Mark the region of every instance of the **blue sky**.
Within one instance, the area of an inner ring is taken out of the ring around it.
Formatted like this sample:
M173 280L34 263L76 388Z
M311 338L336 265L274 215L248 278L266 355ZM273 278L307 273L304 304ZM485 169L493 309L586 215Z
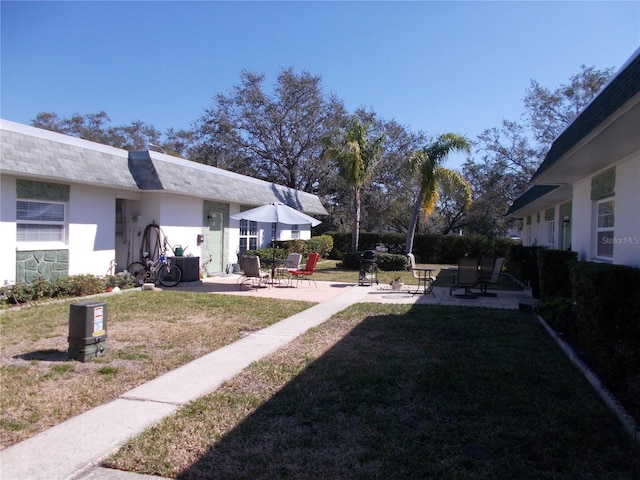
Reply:
M268 86L273 84L280 69L289 67L321 76L323 89L340 97L350 111L362 106L375 110L382 118L395 120L413 130L435 135L445 132L461 133L473 140L483 129L498 126L503 118L518 120L523 111L522 100L532 78L553 89L579 70L581 65L619 68L640 45L640 1L609 2L372 2L242 2L172 2L164 1L124 2L15 2L1 1L1 118L28 124L39 112L50 111L65 116L106 111L116 126L139 119L161 130L187 128L204 113L217 93L230 93L243 69L266 74ZM450 166L457 167L462 159L454 158Z

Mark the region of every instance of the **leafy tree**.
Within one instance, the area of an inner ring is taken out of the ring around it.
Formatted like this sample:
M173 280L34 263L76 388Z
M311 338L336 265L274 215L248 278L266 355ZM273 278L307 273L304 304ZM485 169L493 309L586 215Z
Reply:
M542 86L536 80L531 80L529 88L524 99L524 104L526 111L527 123L537 144L542 148L540 155L544 155L555 139L572 120L589 104L591 100L612 75L613 69L598 70L593 67L582 65L580 72L571 76L568 84L562 84L552 91Z
M33 126L99 143L111 145L108 129L106 125L110 120L106 112L100 111L101 112L82 115L76 113L69 118L59 118L57 114L52 112L40 112L32 122Z
M440 185L437 204L433 213L434 218L430 221L437 229L438 233L445 235L458 230L466 225L466 214L472 202L472 190L471 185L457 170L444 169L440 169L441 174Z
M33 126L99 143L129 150L146 150L149 144L161 145L161 132L154 127L141 121L134 121L127 125L117 126L108 126L110 119L106 112L102 111L97 113L82 114L74 114L69 118L59 118L57 114L50 112L40 112L32 122Z
M474 232L492 236L504 234L512 221L503 217L509 206L526 188L532 176L544 158L552 143L568 124L579 114L611 76L612 69L599 70L582 66L580 72L570 77L568 84L564 84L553 90L543 87L533 79L524 99L524 124L504 119L500 127L487 129L478 136L475 152L481 155L480 161L469 159L463 167L463 173L472 185L474 193L474 203L470 210L467 228Z
M351 189L353 196L353 219L352 251L358 251L361 211L361 191L364 186L369 184L372 180L375 169L380 159L380 154L383 147L384 136L369 138L369 125L360 121L357 116L353 116L340 142L336 144L331 144L329 139L326 154L328 158L334 161L338 168L340 176Z
M189 158L189 149L195 145L196 141L196 135L194 131L181 129L179 130L174 130L173 128L169 128L166 132L166 139L162 143L162 147L167 154L184 158Z
M419 193L413 206L411 218L407 233L406 252L410 253L412 249L416 227L421 212L426 216L435 208L439 193L439 187L443 177L456 175L453 171L446 169L441 165L448 155L456 151L470 151L470 144L467 139L459 135L451 133L440 134L436 139L413 155L410 160L411 167L418 175L420 188Z
M281 70L272 92L267 92L264 86L265 76L245 71L241 74L240 84L234 87L230 95L216 94L214 105L208 108L196 124L198 144L190 150L192 158L198 161L308 192L317 192L323 179L332 173L324 157L322 137L344 119L344 106L335 96L325 96L321 90L321 78L306 72L297 75L292 68Z

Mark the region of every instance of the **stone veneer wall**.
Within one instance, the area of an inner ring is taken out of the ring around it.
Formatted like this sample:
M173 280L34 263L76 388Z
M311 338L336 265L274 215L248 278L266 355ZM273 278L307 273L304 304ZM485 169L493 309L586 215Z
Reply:
M69 250L36 250L34 251L21 251L17 252L16 265L16 283L23 283L30 284L36 281L41 280L51 281L68 276L69 268Z

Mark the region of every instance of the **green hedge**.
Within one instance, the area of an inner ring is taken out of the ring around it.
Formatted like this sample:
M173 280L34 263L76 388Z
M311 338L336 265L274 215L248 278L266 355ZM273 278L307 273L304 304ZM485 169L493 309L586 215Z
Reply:
M577 313L577 328L579 337L604 369L602 373L611 384L624 388L631 377L640 375L640 269L624 266L575 261L569 264L569 269L572 287Z
M384 253L377 253L376 258L376 264L379 271L403 271L407 269L407 259L405 255ZM342 266L349 269L360 270L360 265L362 252L351 252L344 255L342 261Z
M540 298L543 300L548 300L559 297L571 298L572 294L571 282L569 274L569 263L578 259L577 252L562 250L545 250L537 251L537 259L540 287Z
M510 249L516 242L507 238L490 238L478 235L467 235L463 236L430 234L419 234L415 237L412 251L419 263L457 264L459 258L466 256L477 257L490 255L494 256L507 257ZM377 245L382 244L387 248L387 253L405 256L406 240L406 235L398 233L372 233L364 232L360 234L359 250L364 251L370 249L375 250ZM351 251L351 233L329 233L333 238L334 242L333 249L328 258L337 259L344 259L345 255Z
M506 271L525 284L530 285L533 298L540 299L539 288L539 278L537 256L539 251L544 250L544 247L526 247L519 244L513 244L509 250L506 265Z
M2 304L19 304L59 298L79 297L101 293L108 291L115 287L123 289L133 287L133 277L128 274L118 273L120 274L101 277L92 275L74 275L50 281L40 280L27 285L22 283L0 288L0 299Z

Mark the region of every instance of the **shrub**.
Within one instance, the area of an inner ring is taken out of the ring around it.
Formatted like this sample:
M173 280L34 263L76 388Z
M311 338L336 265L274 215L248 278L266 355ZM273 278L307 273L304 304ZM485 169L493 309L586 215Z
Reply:
M394 254L386 253L381 253L377 255L376 260L379 270L384 271L402 271L407 269L407 259L405 255Z
M293 240L280 241L276 242L276 247L284 249L287 255L290 253L305 253L306 245L306 241L304 240L297 239Z
M29 284L20 283L0 289L0 296L3 304L20 304L47 299L78 297L106 292L108 287L118 286L120 288L128 288L133 287L133 280L130 274L119 274L114 276L100 277L93 275L78 275L61 278L51 281L40 280Z
M577 327L576 310L574 307L572 299L567 297L556 297L552 299L544 301L540 304L540 314L553 329L559 332L573 336L577 336Z
M360 269L361 253L359 252L350 252L343 255L342 265L344 268L358 270Z
M603 373L612 385L625 387L629 379L640 374L640 269L624 266L575 261L569 264L569 269L573 294L576 303L578 335L588 349L595 357L603 368Z
M327 258L329 254L333 249L334 242L331 236L326 234L313 237L306 241L305 254L315 252L319 253L321 258Z
M569 275L569 262L577 260L577 253L564 250L541 250L537 252L537 261L539 274L540 288L540 298L546 300L561 297L571 298L571 281Z
M525 284L530 284L533 298L540 299L539 290L539 279L537 257L538 252L544 249L544 247L525 247L519 244L513 244L510 248L506 266L508 272Z
M262 259L269 259L274 258L274 248L268 247L270 248L265 248L250 250L245 251L244 256L252 256L254 255L259 257ZM275 250L275 259L286 259L287 255L286 250L282 248L276 247Z
M467 235L463 236L453 235L427 234L417 234L414 239L412 252L424 262L433 263L457 264L459 258L467 256L478 257L489 255L507 257L510 249L516 242L507 238L493 238L477 235ZM406 255L406 234L396 233L375 233L363 232L360 237L359 247L361 251L368 249L375 249L377 245L382 244L387 248L387 253ZM336 259L343 259L346 252L351 251L351 233L330 233L334 241L333 249L329 254L329 258Z

